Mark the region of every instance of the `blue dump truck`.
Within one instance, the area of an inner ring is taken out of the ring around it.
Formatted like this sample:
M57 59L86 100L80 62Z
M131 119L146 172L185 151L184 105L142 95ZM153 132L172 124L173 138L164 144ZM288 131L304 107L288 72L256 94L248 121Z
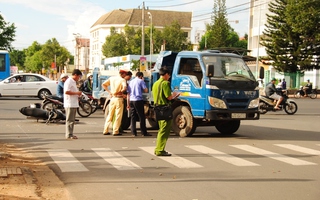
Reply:
M260 116L258 109L259 105L259 89L257 81L241 56L230 53L223 53L211 50L198 52L190 51L175 52L167 51L161 52L154 67L151 71L146 71L144 76L149 92L144 94L146 117L150 125L154 128L158 127L153 111L154 105L152 90L153 83L158 80L159 76L158 70L164 65L171 70L171 76L170 81L172 91L177 91L181 93L178 99L173 102L173 123L172 130L178 135L182 137L191 136L195 131L198 126L215 126L218 131L223 134L232 134L236 132L240 126L240 120L258 120ZM93 90L94 97L103 101L106 108L109 102L108 95L102 89L101 85L109 76L118 75L118 71L100 70L96 68L93 73L94 77ZM122 123L126 129L130 126L130 119L129 115L125 113Z

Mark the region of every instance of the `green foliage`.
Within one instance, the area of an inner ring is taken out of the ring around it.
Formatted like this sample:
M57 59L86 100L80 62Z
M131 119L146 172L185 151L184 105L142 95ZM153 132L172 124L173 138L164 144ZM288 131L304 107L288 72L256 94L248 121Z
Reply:
M25 53L24 51L16 50L12 50L10 53L10 62L11 66L18 66L19 69L24 69L24 63L26 58Z
M225 4L226 0L215 0L214 2L214 6L212 15L211 20L211 24L207 24L206 27L206 32L202 37L200 43L199 41L200 49L214 49L220 47L239 47L247 49L247 40L248 36L246 36L245 40L239 40L239 37L237 33L233 30L229 24L227 17L226 7Z
M106 37L106 40L102 47L102 52L105 57L110 57L126 55L131 54L137 55L141 54L141 47L142 29L140 28L135 29L134 27L129 27L127 24L124 28L124 33L117 33L114 27L111 27L110 31L110 35ZM164 27L163 31L158 30L153 27L149 27L145 29L145 53L149 54L150 50L150 46L151 30L152 28L153 53L159 53L163 44L165 44L167 50L177 51L186 50L186 49L191 50L193 45L189 44L185 35L177 21L174 21L171 25Z
M117 33L114 27L111 27L110 32L110 34L107 38L106 36L106 41L103 45L102 48L102 52L105 57L110 57L126 55L127 54L126 47L127 42L126 41L125 34L121 33Z
M275 0L269 4L269 11L272 13L268 16L266 25L267 29L263 32L265 36L262 39L262 45L266 46L266 51L270 59L274 61L273 66L274 64L276 70L280 72L293 72L316 69L320 68L320 23L319 25L320 17L320 5L319 1L309 0Z
M180 24L176 21L175 21L169 26L165 26L162 33L162 38L164 42L165 40L165 46L167 50L176 51L181 51L187 49L188 44L187 41L187 37L186 39L185 34L181 29L181 28Z
M13 22L11 25L9 22L6 22L0 12L0 49L11 50L13 49L11 45L11 44L14 40L16 29L16 28Z
M25 57L24 68L27 71L38 72L42 70L42 68L46 69L50 69L53 62L56 61L56 63L57 71L61 71L65 65L69 62L70 58L74 59L73 58L70 53L65 47L61 46L60 45L58 41L54 38L53 38L49 40L43 45L39 44L38 42L34 41L31 46L24 50Z

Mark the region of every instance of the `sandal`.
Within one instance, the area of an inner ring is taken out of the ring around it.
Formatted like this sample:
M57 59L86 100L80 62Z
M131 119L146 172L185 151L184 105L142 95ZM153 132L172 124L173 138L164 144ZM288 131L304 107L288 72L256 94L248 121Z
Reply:
M78 137L74 135L75 136L68 137L68 139L78 139Z
M275 110L280 110L280 108L278 107L274 107Z

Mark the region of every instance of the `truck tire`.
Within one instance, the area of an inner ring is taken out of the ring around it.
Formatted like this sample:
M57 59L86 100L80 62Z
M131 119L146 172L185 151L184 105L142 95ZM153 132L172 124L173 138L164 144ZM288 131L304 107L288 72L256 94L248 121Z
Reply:
M195 131L196 129L196 124L192 114L190 108L186 106L179 106L174 109L173 114L172 130L176 133L175 134L180 136L181 137L191 136Z
M156 120L152 118L148 118L148 122L151 127L151 129L156 130L160 129L159 128L158 121L156 121Z
M219 121L220 123L215 125L216 129L222 134L226 135L230 135L234 133L239 129L240 125L240 120L234 120L230 121Z

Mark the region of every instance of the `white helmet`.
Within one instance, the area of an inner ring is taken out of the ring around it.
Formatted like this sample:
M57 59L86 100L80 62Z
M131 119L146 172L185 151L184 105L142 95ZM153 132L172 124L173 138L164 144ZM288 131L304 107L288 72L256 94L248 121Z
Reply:
M62 73L60 77L60 79L67 77L68 77L68 74Z

